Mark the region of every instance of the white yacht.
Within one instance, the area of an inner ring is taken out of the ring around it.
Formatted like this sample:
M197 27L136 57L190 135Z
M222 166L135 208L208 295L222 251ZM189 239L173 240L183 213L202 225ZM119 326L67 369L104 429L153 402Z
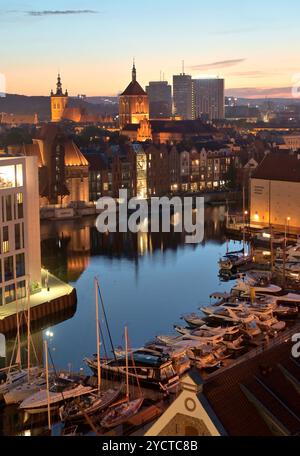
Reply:
M0 372L0 400L9 392L18 386L26 382L28 378L28 369L17 369L16 368L9 370ZM34 368L30 368L30 376L37 376L40 372L40 368L36 367L32 367Z
M72 379L59 377L55 381L49 389L49 398L50 408L53 409L58 408L61 402L83 396L83 395L91 393L94 389L92 387L79 384ZM30 414L42 413L47 411L48 407L48 398L47 391L48 390L44 389L23 400L19 407L22 410L26 411Z

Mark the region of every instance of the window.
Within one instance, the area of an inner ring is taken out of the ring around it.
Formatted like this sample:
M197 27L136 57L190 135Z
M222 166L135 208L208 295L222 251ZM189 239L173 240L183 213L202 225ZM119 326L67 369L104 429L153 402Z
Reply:
M13 260L13 256L9 256L11 257L6 257L4 260L4 267L5 281L9 281L14 279L14 275Z
M19 219L24 217L23 204L23 193L19 192L21 193L17 193L17 207L18 217Z
M13 284L5 287L5 303L7 304L12 302L15 301L15 285Z
M0 306L4 305L3 304L3 291L1 287L0 289Z
M6 221L11 221L12 219L12 196L10 195L6 195L5 198L6 216Z
M5 188L10 188L15 187L15 167L14 165L11 165L7 166L1 166L0 169L0 188L4 189Z
M21 277L25 275L25 257L24 253L22 253L16 255L16 277Z
M18 187L22 187L23 185L23 168L22 164L18 164L17 166L16 164L16 186Z
M19 281L17 285L17 297L18 299L22 299L26 297L26 281Z
M9 251L9 233L8 226L4 226L3 228L2 239L2 249L3 253L8 253Z
M17 250L21 249L21 229L20 224L15 224L15 250Z

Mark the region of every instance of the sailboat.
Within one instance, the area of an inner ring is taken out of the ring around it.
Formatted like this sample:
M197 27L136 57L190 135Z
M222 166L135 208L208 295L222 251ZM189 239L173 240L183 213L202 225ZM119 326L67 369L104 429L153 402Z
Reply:
M22 371L26 374L23 376L23 381L18 384L16 384L11 388L3 395L6 405L10 405L20 403L28 397L41 390L46 388L46 379L45 375L44 370L37 367L32 369L30 365L31 364L30 353L31 346L30 321L30 297L29 280L28 282L28 291L27 295L28 300L27 313L27 370Z
M27 369L23 369L21 365L21 349L20 330L19 307L18 302L18 298L16 295L16 317L17 333L15 345L13 350L13 354L11 359L10 366L6 369L2 370L0 377L0 400L4 398L9 393L14 389L25 383L31 376L35 376L40 375L41 371L39 367L30 367L30 361L28 361ZM17 344L17 352L14 366L12 364L12 360L14 356L16 346ZM28 296L29 294L29 285L28 287ZM30 309L30 304L27 308Z
M125 327L125 333L126 355L126 396L125 401L114 406L107 412L101 422L101 426L108 429L113 428L129 420L133 416L138 413L143 403L144 399L142 396L140 398L130 401L129 383L128 366L128 338L127 327Z
M86 417L102 411L109 407L112 403L116 401L118 397L121 393L122 387L118 388L111 388L105 391L101 391L101 366L100 353L99 312L98 292L99 288L98 280L95 278L94 282L95 288L96 321L97 352L97 368L98 390L74 400L62 406L59 410L60 417L62 421L73 421L82 419Z

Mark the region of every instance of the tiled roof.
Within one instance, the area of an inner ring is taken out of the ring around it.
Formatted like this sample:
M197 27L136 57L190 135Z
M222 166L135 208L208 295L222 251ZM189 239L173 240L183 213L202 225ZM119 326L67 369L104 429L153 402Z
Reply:
M300 182L300 157L296 154L291 155L287 153L271 153L265 156L265 157L258 167L254 173L252 177L256 179L260 179L280 181Z
M68 166L88 166L88 162L87 160L76 145L72 140L67 140L65 143L65 165Z
M135 95L142 96L147 96L147 94L140 85L137 81L134 80L130 82L130 83L123 93L122 92L121 96L137 96Z
M250 435L263 436L273 435L267 422L259 412L263 410L277 422L284 429L286 434L294 435L300 433L300 400L299 393L280 368L280 364L289 372L293 367L293 376L299 383L300 377L300 368L295 361L291 359L291 343L285 343L268 350L254 358L223 372L222 371L205 383L203 391L211 406L229 435L244 436Z

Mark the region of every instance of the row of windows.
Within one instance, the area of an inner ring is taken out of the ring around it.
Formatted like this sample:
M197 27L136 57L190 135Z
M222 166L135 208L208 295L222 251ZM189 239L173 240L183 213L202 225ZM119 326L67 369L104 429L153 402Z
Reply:
M16 299L16 289L15 284L11 284L4 287L0 287L0 306L14 302ZM23 280L17 283L17 296L18 300L22 299L26 297L26 282L27 281Z
M25 267L25 253L21 253L14 256L10 256L6 257L2 260L0 260L0 283L5 282L11 281L21 277L25 276L26 272Z
M20 223L17 223L12 226L2 226L2 234L0 229L0 253L8 253L11 251L25 249L24 222ZM1 242L1 236L2 238L2 245Z
M1 217L2 223L8 222L14 220L22 219L24 216L24 208L23 195L22 191L17 193L2 196L1 201L1 207L2 205L1 213Z

